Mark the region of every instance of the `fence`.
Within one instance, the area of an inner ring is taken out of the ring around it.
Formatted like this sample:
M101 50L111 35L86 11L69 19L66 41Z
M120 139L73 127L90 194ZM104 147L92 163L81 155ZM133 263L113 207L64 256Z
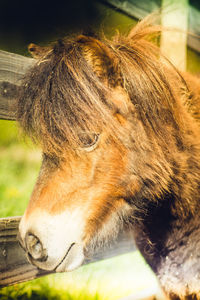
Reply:
M20 247L17 236L18 234L18 225L21 217L11 217L9 218L4 218L0 219L0 287L6 286L40 277L48 274L53 273L39 269L29 263L26 257L24 250ZM131 233L127 231L120 234L117 241L115 243L111 244L105 249L101 250L97 253L90 259L85 261L84 264L86 264L111 257L134 250L134 245Z

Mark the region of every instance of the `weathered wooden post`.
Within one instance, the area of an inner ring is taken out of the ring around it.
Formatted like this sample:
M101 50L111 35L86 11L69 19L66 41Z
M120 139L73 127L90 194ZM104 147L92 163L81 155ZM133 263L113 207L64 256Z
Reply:
M174 0L176 1L168 0L162 0L161 25L167 29L163 31L161 37L161 52L180 70L185 71L186 69L187 43L188 18L188 11L189 9L188 0Z

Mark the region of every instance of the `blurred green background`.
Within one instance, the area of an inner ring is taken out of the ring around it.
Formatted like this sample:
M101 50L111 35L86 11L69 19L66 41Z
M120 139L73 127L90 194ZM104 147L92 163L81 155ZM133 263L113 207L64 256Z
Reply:
M78 299L82 300L89 299L107 299L111 300L118 299L127 295L138 292L144 289L156 289L157 285L156 279L138 252L134 252L96 263L83 267L78 270L71 273L52 275L26 283L6 288L0 289L0 299ZM11 121L0 121L0 217L15 216L23 214L36 179L40 166L41 158L41 154L40 150L32 144L30 140L26 139L22 136L16 123ZM10 21L9 26L4 24L6 26L0 32L0 49L21 54L28 55L27 50L27 44L31 42L44 44L73 31L79 31L76 27L77 19L74 22L74 26L70 26L70 22L62 22L57 25L49 24L47 20L41 16L40 24L37 18L22 20L22 25L19 21ZM88 23L93 24L93 30L97 30L104 31L107 35L111 35L117 31L126 32L136 23L136 21L102 4L97 4L90 13ZM187 60L188 70L194 73L200 73L200 57L188 48L188 56ZM85 24L85 18L80 19L79 28L82 21ZM42 27L41 20L45 21ZM9 17L13 18L12 12ZM37 2L32 4L37 6ZM79 6L79 11L83 8Z

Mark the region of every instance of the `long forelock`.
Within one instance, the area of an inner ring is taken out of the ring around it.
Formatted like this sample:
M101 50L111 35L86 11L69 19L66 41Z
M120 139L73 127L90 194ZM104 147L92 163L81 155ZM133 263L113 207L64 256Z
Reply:
M80 132L97 132L103 130L104 127L116 127L116 123L112 116L113 104L109 102L106 96L109 92L109 88L104 85L83 57L82 52L78 44L73 40L69 45L65 43L64 45L59 42L50 53L35 65L26 76L23 85L18 104L18 119L22 127L28 135L32 137L35 141L39 141L42 145L44 152L57 152L62 151L64 142L65 146L69 145L71 149L76 148L80 144L79 135Z
M121 136L118 124L113 116L113 110L118 109L108 96L112 88L107 85L98 75L83 55L83 46L77 39L71 40L56 43L53 49L29 71L25 78L18 104L18 119L27 134L41 143L45 152L62 152L64 143L75 149L79 143L79 133L83 131L96 132L106 130L111 132L113 136ZM144 127L164 139L168 140L166 128L159 122L167 116L166 122L171 122L175 128L178 122L177 117L174 113L177 102L176 88L166 74L166 69L159 59L159 48L147 40L146 37L160 33L160 27L148 26L144 21L144 26L140 25L133 29L129 37L115 37L112 41L105 39L100 41L104 47L118 63L121 77L120 84L128 95ZM171 71L176 79L180 75L169 64L167 68ZM107 76L115 76L108 71Z

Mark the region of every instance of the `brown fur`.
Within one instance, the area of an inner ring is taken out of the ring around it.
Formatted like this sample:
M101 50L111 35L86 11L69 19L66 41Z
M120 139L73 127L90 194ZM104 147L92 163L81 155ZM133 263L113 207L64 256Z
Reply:
M127 221L120 212L116 224L116 235L123 222L134 224L133 230L138 247L160 280L162 286L170 299L200 299L199 280L192 278L200 275L200 270L190 263L190 254L196 257L196 265L198 260L200 226L200 198L199 194L200 180L200 131L199 127L200 81L188 74L181 74L169 63L162 63L159 58L159 50L148 38L160 33L161 28L149 25L145 19L133 29L128 37L116 36L113 40L101 39L81 35L73 39L68 38L36 53L39 60L26 76L18 103L18 119L25 132L41 144L45 154L41 173L27 210L27 216L38 207L43 207L53 215L74 204L66 199L74 199L76 205L88 205L92 212L87 214L88 222L85 238L88 248L97 240L99 230L110 217L112 212L118 212L124 203L128 203L133 210L131 216ZM100 134L101 138L96 150L86 154L79 134L83 132ZM88 203L88 191L92 192L94 202Z

